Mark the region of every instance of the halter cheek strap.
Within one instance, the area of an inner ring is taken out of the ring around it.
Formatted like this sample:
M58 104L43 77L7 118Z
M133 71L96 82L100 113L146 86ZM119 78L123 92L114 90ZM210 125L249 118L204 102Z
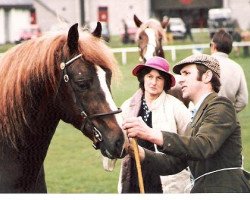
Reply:
M67 75L67 71L66 67L73 63L73 62L82 56L82 54L80 54L76 56L71 59L65 63L66 62L62 62L60 65L61 70L62 70L64 75L63 75L65 83L66 82L70 81L69 80L69 76Z

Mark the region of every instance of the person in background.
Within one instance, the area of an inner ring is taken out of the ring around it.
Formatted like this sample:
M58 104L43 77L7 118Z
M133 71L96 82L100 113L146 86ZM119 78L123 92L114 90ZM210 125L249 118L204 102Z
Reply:
M241 37L243 42L249 42L250 40L250 31L246 30L245 30L241 32ZM245 45L244 47L243 45L243 53L244 57L249 57L250 56L249 51L249 46Z
M233 41L231 35L224 30L225 29L221 29L214 34L210 44L211 55L219 61L221 71L221 75L220 79L221 83L221 88L218 95L225 96L231 100L235 108L237 113L243 110L248 103L248 92L246 79L242 67L236 62L229 58L229 55L232 50L232 45Z
M168 16L164 16L163 19L163 21L167 24L166 29L166 33L167 43L169 44L173 43L173 35L170 28L170 23L169 22L170 18Z
M123 44L128 44L129 42L129 41L128 26L125 20L123 18L122 21L124 29L124 34L122 40Z
M192 34L191 28L192 22L191 18L189 16L185 22L186 31L185 36L186 40L188 36L193 43L194 40Z
M123 119L130 117L140 117L147 127L154 130L176 132L181 135L184 134L187 125L190 121L190 113L183 103L179 100L171 95L167 94L168 90L175 85L175 77L169 72L170 68L169 62L163 58L155 56L150 59L149 58L145 64L140 64L135 67L132 72L134 76L137 76L139 83L139 88L132 97L125 101L121 107L122 111ZM142 173L144 181L145 193L184 193L186 187L190 182L190 174L188 170L184 169L179 173L175 175L165 176L160 176L154 173L154 170L149 167L142 165ZM139 189L137 173L135 161L129 154L122 161L120 176L118 184L118 193L139 193ZM162 154L157 149L154 143L143 140L138 140L139 145L158 154Z
M220 88L220 71L219 62L210 55L202 54L200 55L193 55L186 58L181 61L174 66L173 71L181 76L180 82L184 97L188 98L194 103L193 118L183 135L177 134L172 132L155 130L147 126L140 118L136 117L127 118L124 122L122 126L129 138L139 138L157 145L158 149L165 154L158 154L152 151L139 146L139 153L142 165L152 168L151 173L161 175L176 174L189 166L193 179L193 186L190 193L250 193L250 174L242 169L242 152L241 131L236 112L232 103L228 98L217 95ZM133 155L133 147L129 146L130 155Z
M236 28L232 35L233 42L241 42L242 38L241 39L240 29L238 28ZM233 49L237 57L238 56L239 58L240 54L240 47L239 46L235 46L234 48L233 46Z

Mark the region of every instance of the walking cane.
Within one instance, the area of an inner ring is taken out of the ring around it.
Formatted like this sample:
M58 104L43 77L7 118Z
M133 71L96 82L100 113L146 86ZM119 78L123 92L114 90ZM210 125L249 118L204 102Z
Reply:
M139 184L140 193L145 193L144 188L144 186L142 174L141 166L139 154L138 144L135 138L131 138L132 145L134 150L134 154L136 163L137 172L138 176L138 180Z

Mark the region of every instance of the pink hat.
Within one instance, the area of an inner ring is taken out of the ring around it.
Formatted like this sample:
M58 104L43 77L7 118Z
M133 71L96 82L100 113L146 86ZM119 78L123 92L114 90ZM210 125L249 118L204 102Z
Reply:
M171 79L171 86L172 88L175 84L175 80L174 76L170 73L169 72L170 66L166 59L165 59L161 57L155 56L147 60L145 64L140 64L135 67L132 71L132 74L135 76L137 76L140 70L146 67L147 67L162 71L170 75Z

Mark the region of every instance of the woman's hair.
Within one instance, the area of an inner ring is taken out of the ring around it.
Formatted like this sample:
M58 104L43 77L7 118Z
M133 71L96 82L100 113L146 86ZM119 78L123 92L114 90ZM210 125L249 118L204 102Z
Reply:
M139 82L139 88L142 89L143 93L145 91L144 84L144 78L146 74L150 73L151 70L155 70L157 69L149 68L151 67L146 67L142 69L138 72L137 78ZM171 87L171 77L170 75L159 70L156 71L158 71L160 75L164 78L165 82L164 80L164 87L163 89L166 93Z
M231 35L223 29L221 29L213 35L212 41L216 46L217 51L222 52L228 54L232 51L232 46L233 40Z
M214 72L211 69L212 75L213 73L212 77L211 82L213 90L217 93L219 92L220 88L221 85L219 76ZM198 75L197 80L200 81L201 81L203 73L204 74L208 69L209 71L209 68L202 64L196 64L198 72Z

